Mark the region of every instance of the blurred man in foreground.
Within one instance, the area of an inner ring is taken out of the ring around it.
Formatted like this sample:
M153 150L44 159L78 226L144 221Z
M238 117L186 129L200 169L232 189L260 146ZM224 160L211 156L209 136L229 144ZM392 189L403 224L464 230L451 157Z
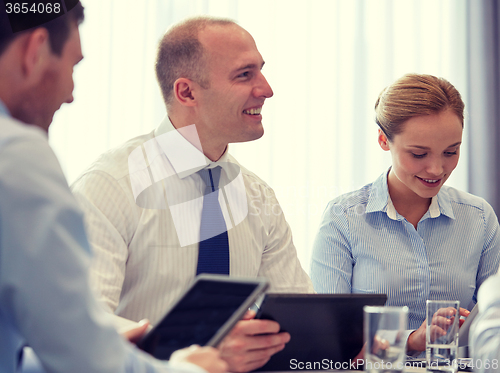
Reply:
M472 361L474 372L487 373L500 372L500 293L498 290L500 287L500 275L497 274L487 279L482 285L478 292L478 302L479 312L471 327L469 336Z
M73 99L73 67L83 58L80 43L78 25L83 19L83 8L80 3L67 13L52 21L20 32L12 33L4 2L0 2L0 336L0 369L2 373L18 372L24 345L32 346L46 371L56 373L79 372L160 372L223 373L227 367L215 349L195 347L179 351L172 358L171 363L157 361L136 349L118 334L109 322L109 317L93 297L88 285L89 248L83 227L82 214L70 191L56 158L47 142L47 131L55 111L65 102L70 103Z

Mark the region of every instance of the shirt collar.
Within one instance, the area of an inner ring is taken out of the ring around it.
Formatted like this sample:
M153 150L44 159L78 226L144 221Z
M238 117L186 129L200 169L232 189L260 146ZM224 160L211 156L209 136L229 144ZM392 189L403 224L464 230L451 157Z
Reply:
M11 117L11 115L9 111L1 99L0 101L0 115L5 116Z
M373 184L368 199L366 210L367 213L380 211L383 212L388 212L388 203L390 200L387 183L387 176L388 172L381 174Z
M437 195L433 197L432 196L431 203L428 210L424 216L422 220L423 220L428 217L426 215L431 218L436 218L440 216L441 212L439 206L438 197ZM388 217L394 220L401 220L402 216L398 213L397 212L390 198L390 196L388 196L387 207L387 213Z
M435 208L439 210L440 213L452 219L456 219L455 218L453 211L450 197L447 190L447 187L443 186L442 186L438 194L433 199L433 203L435 198L436 200ZM432 211L430 211L432 217L434 217ZM431 210L432 206L432 202L429 209L430 210Z
M366 213L379 211L387 213L388 217L394 220L402 220L403 218L396 210L393 204L388 191L387 178L388 172L390 171L390 167L389 170L383 174L373 183L367 205ZM451 205L450 198L445 188L441 186L441 189L437 195L432 198L429 208L423 218L424 219L428 217L433 218L437 218L442 214L452 219L455 219Z
M176 129L169 119L167 114L159 126L154 131L155 137L158 144L171 164L177 175L182 179L191 175L205 168L213 168L219 166L226 169L228 160L228 149L227 147L220 159L215 162L206 157L200 149L202 149L196 130L196 125L192 125ZM194 146L186 137L190 138L195 144Z

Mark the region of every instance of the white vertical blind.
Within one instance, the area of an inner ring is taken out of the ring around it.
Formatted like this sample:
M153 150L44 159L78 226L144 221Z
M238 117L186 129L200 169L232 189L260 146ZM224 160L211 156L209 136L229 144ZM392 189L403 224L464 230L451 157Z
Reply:
M276 94L266 102L263 110L265 134L262 139L249 143L230 145L230 151L241 163L261 177L273 187L292 229L301 261L308 271L312 243L324 208L329 200L372 181L390 165L390 156L378 147L373 107L380 90L407 72L426 73L445 77L466 96L466 37L465 0L188 0L83 0L87 17L80 30L85 58L75 70L75 103L64 106L56 116L50 132L51 143L60 159L70 183L101 153L135 136L148 132L158 125L165 112L154 74L154 62L157 42L167 27L189 16L204 14L233 18L252 34L266 62L264 73ZM464 145L459 166L447 184L466 190L467 150Z

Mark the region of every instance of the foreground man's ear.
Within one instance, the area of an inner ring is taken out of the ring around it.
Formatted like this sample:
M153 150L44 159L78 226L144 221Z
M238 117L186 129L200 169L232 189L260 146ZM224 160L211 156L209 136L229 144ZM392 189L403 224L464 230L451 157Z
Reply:
M44 28L38 28L25 37L22 53L22 73L24 74L24 78L31 82L36 82L40 79L50 62L51 52L48 31Z

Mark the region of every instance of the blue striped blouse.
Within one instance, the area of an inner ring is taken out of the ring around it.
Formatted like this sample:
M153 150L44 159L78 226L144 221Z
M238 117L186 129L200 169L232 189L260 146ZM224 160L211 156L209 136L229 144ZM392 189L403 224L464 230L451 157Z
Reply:
M417 229L395 210L388 193L387 177L385 172L374 183L369 184L357 191L340 196L329 203L324 213L314 245L310 275L317 293L385 293L388 297L387 306L409 306L409 329L417 329L425 319L426 299L459 300L461 306L470 310L476 302L477 290L483 281L498 270L500 259L500 231L497 218L491 206L483 199L444 185L418 224Z

